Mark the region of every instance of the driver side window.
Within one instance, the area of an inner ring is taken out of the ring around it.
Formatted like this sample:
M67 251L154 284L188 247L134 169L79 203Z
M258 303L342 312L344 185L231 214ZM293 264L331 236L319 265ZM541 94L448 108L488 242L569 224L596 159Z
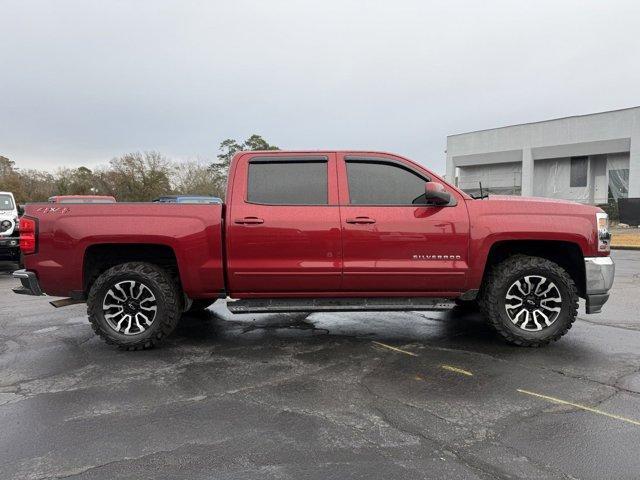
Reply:
M417 205L426 204L425 193L425 183L429 180L418 175L414 172L401 166L381 161L362 161L346 160L350 205Z

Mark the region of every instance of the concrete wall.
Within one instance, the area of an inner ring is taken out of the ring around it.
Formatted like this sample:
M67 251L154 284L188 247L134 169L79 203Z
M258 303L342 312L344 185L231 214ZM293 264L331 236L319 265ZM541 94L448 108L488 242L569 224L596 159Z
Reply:
M534 164L534 172L532 184L532 195L537 196L570 200L592 204L606 204L608 200L609 186L609 170L629 169L629 162L630 156L628 152L605 155L593 155L588 157L587 185L583 187L572 187L570 183L571 157L536 160ZM522 181L522 162L502 163L464 166L458 168L458 186L468 192L475 194L479 193L479 182L481 181L485 192L504 194L520 194Z
M594 156L591 181L593 186L593 202L602 198L602 168L596 156L628 152L630 168L629 197L640 197L640 106L627 109L512 126L448 136L447 142L447 179L454 179L456 167L486 164L506 163L516 161L522 163L522 195L530 195L534 193L535 177L534 164L539 161L585 155Z
M608 200L607 166L607 155L591 156L590 159L590 163L589 182L592 187L590 193L589 203L594 204L605 204Z
M498 192L508 194L519 194L521 189L521 163L517 162L485 165L477 165L464 167L460 167L458 186L465 191L475 191L479 189L479 182L482 182L483 189L493 192Z
M584 203L593 203L592 187L593 181L589 171L587 177L587 185L583 187L571 187L570 182L571 158L558 158L556 159L548 159L536 161L534 169L534 178L533 195L543 197L563 199L577 201Z

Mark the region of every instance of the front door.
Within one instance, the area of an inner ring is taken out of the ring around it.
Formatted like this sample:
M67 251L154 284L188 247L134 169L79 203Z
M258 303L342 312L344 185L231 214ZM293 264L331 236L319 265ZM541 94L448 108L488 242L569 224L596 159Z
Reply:
M226 216L228 237L226 241L228 264L228 282L230 291L240 296L299 296L314 292L337 292L340 288L342 269L341 239L335 154L305 154L288 156L247 153L237 160L229 211Z
M469 221L464 201L459 193L444 185L455 199L449 206L435 206L425 204L425 182L439 180L410 162L390 156L370 156L340 155L338 160L343 240L343 291L356 294L377 293L421 295L435 295L462 291L465 286L468 263Z

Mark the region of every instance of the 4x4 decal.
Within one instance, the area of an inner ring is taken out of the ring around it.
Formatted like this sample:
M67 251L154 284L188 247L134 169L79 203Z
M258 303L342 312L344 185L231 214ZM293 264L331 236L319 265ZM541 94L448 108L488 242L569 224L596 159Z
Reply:
M65 214L70 212L70 209L67 207L38 207L36 211L40 213L48 214L49 213L54 213Z

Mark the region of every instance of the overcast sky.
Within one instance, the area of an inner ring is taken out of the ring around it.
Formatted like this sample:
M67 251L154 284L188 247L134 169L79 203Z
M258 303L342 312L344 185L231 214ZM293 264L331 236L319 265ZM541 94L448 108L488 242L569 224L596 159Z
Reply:
M175 159L214 158L220 141L228 137L243 139L256 132L283 149L355 148L392 151L408 156L439 172L444 172L446 135L479 129L640 105L640 1L488 1L368 0L266 1L166 1L162 0L56 1L0 0L0 155L8 156L21 167L93 166L130 151L156 149Z

